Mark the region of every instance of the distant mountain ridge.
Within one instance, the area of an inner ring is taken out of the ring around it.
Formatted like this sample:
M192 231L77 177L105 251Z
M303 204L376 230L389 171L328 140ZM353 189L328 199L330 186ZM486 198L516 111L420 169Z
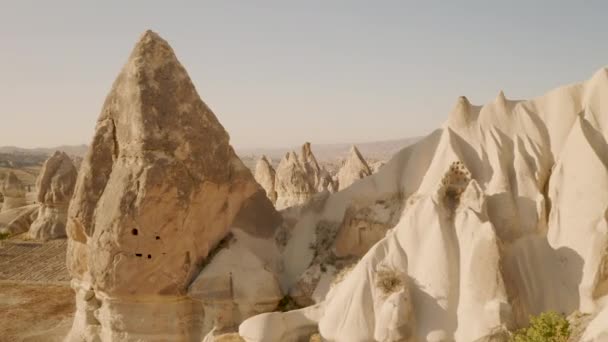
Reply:
M318 161L325 162L330 162L347 157L351 147L355 145L363 156L365 158L369 160L387 160L400 150L418 141L422 137L411 137L407 138L395 139L370 142L350 143L316 144L312 142L312 151ZM265 155L273 160L273 162L278 162L287 153L291 151L299 151L301 146L292 146L294 147L278 148L237 148L237 154L242 158L258 157L262 155Z
M316 157L320 161L333 161L347 156L351 146L356 145L366 159L385 160L389 159L392 155L401 149L419 140L420 136L411 138L405 138L371 142L353 143L316 144L312 141L312 150ZM72 156L80 157L84 157L88 149L88 145L83 144L79 145L62 145L56 147L24 148L13 146L0 146L0 154L41 155L48 156L57 151L62 151ZM237 154L242 158L256 158L262 155L265 155L277 162L289 151L299 151L299 145L294 147L276 148L237 148Z
M50 155L56 151L62 151L70 155L74 156L83 157L86 153L88 146L84 144L79 145L63 145L55 147L47 148L43 147L35 148L24 148L13 146L0 146L0 153L11 154L38 155L43 155L47 156Z

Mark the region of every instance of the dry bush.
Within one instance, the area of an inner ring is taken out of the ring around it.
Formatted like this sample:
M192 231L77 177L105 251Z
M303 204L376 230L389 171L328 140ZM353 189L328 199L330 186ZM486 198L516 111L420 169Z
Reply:
M376 287L380 289L385 295L389 295L396 292L400 290L404 287L405 283L404 279L398 271L390 267L381 268L376 271Z

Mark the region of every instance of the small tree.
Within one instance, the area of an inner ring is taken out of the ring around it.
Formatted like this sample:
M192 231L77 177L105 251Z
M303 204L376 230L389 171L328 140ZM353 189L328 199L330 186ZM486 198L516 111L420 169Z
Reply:
M511 342L566 342L570 335L570 325L565 317L555 312L550 311L541 314L535 317L530 317L530 325L526 328L518 330L510 339Z

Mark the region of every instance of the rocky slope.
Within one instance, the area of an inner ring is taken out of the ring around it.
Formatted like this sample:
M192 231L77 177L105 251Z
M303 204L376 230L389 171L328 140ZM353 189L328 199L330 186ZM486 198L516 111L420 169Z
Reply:
M601 69L588 81L556 89L534 100L510 100L501 92L495 100L483 106L472 105L465 97L459 98L443 127L397 154L376 173L335 194L317 195L302 209L284 212L294 224L282 228L282 286L289 290L306 286L311 305L295 311L263 314L246 320L240 327L240 335L247 341L295 341L317 331L326 341L473 341L504 340L506 330L526 326L528 316L551 310L568 314L579 311L592 318L582 334L581 341L606 341L608 337L608 129L608 69ZM363 255L352 268L344 266L345 257ZM320 266L318 272L310 271L315 265Z

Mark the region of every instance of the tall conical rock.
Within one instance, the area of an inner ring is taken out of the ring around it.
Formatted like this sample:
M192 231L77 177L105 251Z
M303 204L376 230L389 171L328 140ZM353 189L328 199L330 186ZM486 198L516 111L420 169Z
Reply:
M1 187L0 186L0 191L4 198L2 209L2 211L6 211L12 209L21 207L26 205L26 190L23 184L19 179L14 172L10 171L7 175L4 180Z
M37 218L32 224L29 231L29 235L34 238L44 240L59 238L67 236L65 229L67 218L67 211L69 202L72 196L77 176L77 171L72 161L67 154L57 151L45 161L40 174L37 180L37 200L40 204Z
M229 144L229 136L213 113L200 98L186 71L177 59L169 44L152 31L147 31L139 40L105 100L88 153L81 166L72 201L69 208L67 230L69 241L67 262L77 294L77 310L69 340L75 341L100 339L104 341L125 340L201 340L202 309L199 303L186 297L187 288L200 271L209 253L229 232L231 223L245 201L261 189Z
M340 190L345 189L356 181L372 174L371 170L367 163L359 151L356 146L352 146L348 157L345 161L343 165L340 169L337 175L338 183Z
M302 145L300 154L298 155L293 151L286 154L277 167L275 181L275 189L277 193L277 198L276 205L277 209L281 209L305 203L318 192L326 191L333 192L337 191L337 186L328 171L319 165L312 151L310 142L307 142Z
M309 176L305 168L300 162L296 153L292 151L286 154L277 167L275 179L275 187L277 194L276 208L281 209L304 203L316 193L316 190L310 181Z
M255 179L264 189L268 197L274 205L276 201L277 197L277 193L275 189L275 177L276 173L274 169L266 157L267 156L262 156L258 161L256 165L255 174Z

